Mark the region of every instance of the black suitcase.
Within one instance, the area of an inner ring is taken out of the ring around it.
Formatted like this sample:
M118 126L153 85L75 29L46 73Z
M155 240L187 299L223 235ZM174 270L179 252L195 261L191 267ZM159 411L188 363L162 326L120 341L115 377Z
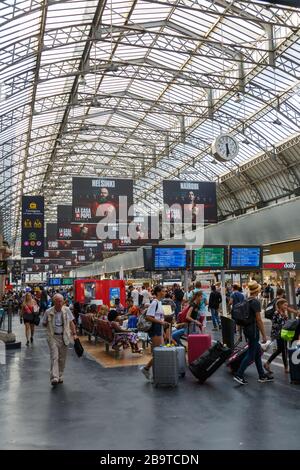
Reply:
M210 348L188 366L193 375L198 379L200 383L204 383L226 360L231 354L231 349L223 345L219 342L218 342Z
M298 349L288 349L289 362L290 376L290 382L293 384L300 384L300 348L296 348Z
M235 324L233 320L231 318L221 315L222 337L223 344L227 346L229 348L233 349L235 344Z

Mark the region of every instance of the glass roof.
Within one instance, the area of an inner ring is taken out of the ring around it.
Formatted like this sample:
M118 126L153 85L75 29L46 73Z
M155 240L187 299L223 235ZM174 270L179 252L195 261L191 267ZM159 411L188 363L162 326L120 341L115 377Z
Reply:
M204 0L71 0L3 0L0 5L0 207L4 226L4 237L17 245L20 232L21 194L41 194L45 196L47 222L52 220L57 204L71 203L72 175L123 175L134 178L135 199L144 210L157 210L162 202L161 179L181 178L217 181L220 198L231 200L233 192L240 207L246 206L254 195L245 186L245 181L229 185L225 181L258 155L271 156L279 142L299 134L300 9L250 1ZM217 162L211 155L211 143L220 133L231 133L239 141L239 153L235 160L225 163ZM266 160L270 175L281 171L279 164ZM292 172L297 181L295 170L290 170L288 158L284 169ZM262 199L267 197L266 190L257 191Z

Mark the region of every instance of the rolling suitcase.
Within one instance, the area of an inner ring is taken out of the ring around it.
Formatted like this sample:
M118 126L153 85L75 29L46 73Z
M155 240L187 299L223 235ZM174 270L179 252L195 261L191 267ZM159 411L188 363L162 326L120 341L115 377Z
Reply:
M221 315L222 336L222 340L223 344L232 349L234 348L235 344L235 324L233 320L231 318Z
M211 347L211 336L207 334L191 334L189 335L188 336L188 360L189 364L193 362L194 360L198 358L206 351Z
M239 368L242 361L246 355L248 350L248 344L247 344L242 347L236 347L233 352L230 356L227 362L227 365L232 373L236 373Z
M177 353L178 369L178 373L182 378L185 377L186 369L186 352L184 347L180 346L176 346L175 348Z
M178 366L178 354L176 348L172 347L161 346L153 348L153 382L155 386L167 386L176 387L178 384L179 371Z
M200 383L204 383L226 360L230 355L231 351L228 347L224 346L219 342L218 342L206 351L205 351L203 355L191 363L189 367L193 375L198 379Z
M290 376L290 383L293 384L300 384L300 348L296 348L292 349L288 349L289 362Z

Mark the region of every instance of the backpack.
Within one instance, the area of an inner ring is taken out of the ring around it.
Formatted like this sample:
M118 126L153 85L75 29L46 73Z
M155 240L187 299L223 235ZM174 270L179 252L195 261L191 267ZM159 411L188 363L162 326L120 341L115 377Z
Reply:
M275 305L276 304L275 300L272 300L267 306L265 310L265 318L272 320L276 310Z
M234 305L232 311L232 319L234 320L237 325L245 327L250 325L254 323L255 319L251 311L250 305L248 300L245 300Z
M138 331L143 332L148 332L151 328L153 323L150 321L146 320L148 309L145 312L140 315L138 319L137 326ZM158 306L158 301L155 309L155 313L157 312Z
M190 308L190 305L186 306L181 312L180 311L177 318L177 322L180 323L186 323L187 321L186 317L188 312Z
M286 341L292 341L295 335L295 332L299 323L299 320L295 319L290 319L292 320L288 320L284 325L281 331L281 338Z

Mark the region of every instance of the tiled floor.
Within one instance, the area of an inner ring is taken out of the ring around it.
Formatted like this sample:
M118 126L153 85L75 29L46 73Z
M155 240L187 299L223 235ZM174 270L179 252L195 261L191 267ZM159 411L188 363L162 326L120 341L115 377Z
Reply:
M226 367L222 366L204 385L200 385L188 371L185 379L181 379L176 389L154 388L141 373L138 365L108 368L102 366L89 355L78 359L70 345L64 384L53 390L49 383L49 353L43 328L38 329L33 346L25 347L23 326L16 324L15 330L24 343L21 350L7 352L7 364L0 367L0 449L96 449L100 450L129 449L177 450L185 449L299 449L300 386L291 386L278 360L274 362L275 383L258 384L255 367L251 366L246 373L250 384L245 388L234 382Z

